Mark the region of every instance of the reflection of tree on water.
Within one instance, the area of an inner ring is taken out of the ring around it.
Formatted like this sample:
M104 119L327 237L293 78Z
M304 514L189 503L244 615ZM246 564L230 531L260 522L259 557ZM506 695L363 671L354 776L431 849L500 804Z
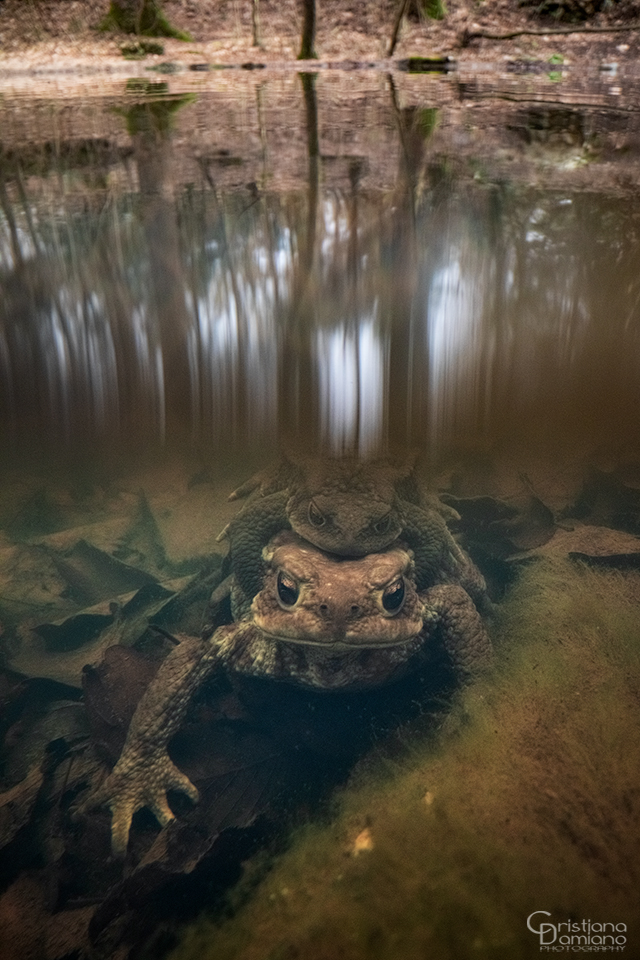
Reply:
M389 282L386 287L388 299L386 309L389 327L389 394L394 400L393 427L389 432L395 442L402 444L411 440L412 422L416 412L416 389L421 380L420 367L423 359L420 352L416 353L418 339L416 335L417 310L418 262L417 223L426 214L421 179L423 174L425 146L436 125L437 111L430 109L400 107L393 79L389 77L391 100L400 143L398 180L394 198L395 215L389 219L387 247Z
M214 159L200 158L208 189L190 192L182 215L189 232L189 301L193 322L190 345L192 395L194 399L193 425L195 429L211 433L215 439L236 442L269 436L275 431L277 415L274 393L277 381L276 364L277 351L274 315L281 302L283 273L285 282L287 273L282 267L282 261L288 259L283 243L289 240L273 228L272 215L254 184L250 201L243 194L225 195L215 181Z
M317 408L313 391L314 373L314 349L312 343L312 334L316 321L316 298L318 291L315 282L315 265L318 234L318 213L320 170L321 163L318 130L318 109L316 89L316 74L303 72L300 75L305 113L305 125L308 165L306 206L301 224L296 229L296 254L292 266L292 286L288 307L280 314L278 340L278 381L280 410L288 412L279 425L284 438L303 438L312 444L317 436Z
M623 225L625 218L619 201L580 194L561 196L531 194L515 199L505 190L483 196L451 198L447 205L447 227L433 251L433 268L430 281L423 273L428 317L430 436L446 444L452 436L511 434L554 424L556 430L588 435L606 423L626 426L630 404L638 401L637 375L634 371L638 333L626 323L635 299L620 295L624 286L631 293L639 237Z
M117 412L113 331L104 320L103 290L86 282L94 267L97 248L94 228L75 211L49 213L55 207L51 197L48 212L37 206L27 194L28 178L39 175L59 158L48 142L41 151L27 150L1 158L0 171L2 209L10 236L10 244L0 243L0 317L1 323L0 358L3 374L0 392L3 408L11 412L10 425L15 427L19 421L32 427L44 421L46 430L52 430L56 438L68 437L74 427L83 431L91 420L91 428L100 431ZM86 162L86 144L77 144L74 158L78 163ZM70 227L74 219L77 230Z
M12 204L3 186L4 211L12 239L13 258L3 257L2 268L9 273L2 303L4 341L2 353L7 406L17 408L23 417L33 409L34 425L40 420L58 437L111 434L132 409L145 430L157 433L163 430L165 415L165 374L163 356L168 357L173 376L167 386L179 381L183 396L188 379L185 362L179 370L186 328L174 204L162 196L168 180L166 147L171 115L192 97L136 104L124 112L133 139L142 202L118 208L103 182L94 171L124 156L92 155L90 144L74 153L63 145L41 162L53 183L45 181L46 203L26 197L21 170L40 166L31 155L18 156L10 167L3 167L3 180L12 187ZM67 162L71 170L87 166L89 187L80 203L70 195L61 215L57 210L60 185L65 191ZM139 94L165 95L167 86L144 84ZM142 260L147 277L143 279L132 267ZM178 391L174 390L170 401L177 403ZM136 227L143 222L142 238Z
M399 166L395 189L377 204L375 220L371 220L371 203L362 203L360 195L363 165L354 160L349 165L349 192L344 202L346 210L339 214L345 233L346 254L341 269L341 280L334 276L326 286L335 295L329 302L336 312L331 320L325 316L318 340L322 439L332 452L369 455L390 444L401 446L410 440L414 363L414 321L417 269L415 221L419 202L418 193L425 143L434 126L423 123L425 111L399 108L393 79L389 78L392 107L399 139Z
M167 411L180 420L187 418L190 412L188 338L191 321L185 304L184 277L176 208L173 194L174 180L171 164L171 123L173 115L193 98L187 96L166 98L166 84L148 84L145 91L152 96L160 94L162 98L137 103L124 112L128 130L131 135L139 185L139 209L148 260L148 300L132 320L138 328L135 333L136 340L146 339L147 378L156 383L158 394L158 428L163 434Z
M448 157L435 157L436 114L432 108L403 106L394 90L386 108L397 132L397 178L393 190L372 189L368 157L349 150L330 155L320 85L305 73L298 96L304 125L296 147L305 166L304 183L276 192L269 187L278 152L271 146L266 95L255 116L263 172L248 183L243 157L210 139L187 173L173 165L171 137L184 121L184 98L168 98L162 86L144 84L124 113L131 139L125 147L103 142L2 156L0 166L0 362L3 423L31 421L45 436L163 436L166 414L168 435L190 433L222 445L294 438L338 452L372 453L380 446L513 430L550 412L623 420L624 398L634 398L635 321L640 297L635 261L639 242L632 203L606 198L468 183L451 175Z

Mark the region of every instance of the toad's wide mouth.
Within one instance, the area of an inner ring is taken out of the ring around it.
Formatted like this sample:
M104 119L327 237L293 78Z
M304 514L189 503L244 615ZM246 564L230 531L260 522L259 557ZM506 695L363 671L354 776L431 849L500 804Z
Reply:
M268 632L262 627L261 631L266 639L291 646L298 646L311 647L333 653L344 652L355 652L363 650L372 650L391 649L410 645L419 639L419 633L415 632L394 638L349 635L345 633L338 635L334 634L323 638L298 634L291 636Z

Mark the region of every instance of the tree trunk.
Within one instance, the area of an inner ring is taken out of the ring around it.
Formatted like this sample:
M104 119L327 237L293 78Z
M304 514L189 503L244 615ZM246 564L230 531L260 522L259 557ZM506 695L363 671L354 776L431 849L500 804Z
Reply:
M300 53L297 59L316 59L317 55L315 51L316 13L316 7L315 0L302 0L303 12L303 24Z
M263 48L259 8L259 0L252 0L252 20L253 42L253 46L260 48Z
M394 21L390 43L387 56L392 57L396 47L402 19L408 6L409 0L400 0Z

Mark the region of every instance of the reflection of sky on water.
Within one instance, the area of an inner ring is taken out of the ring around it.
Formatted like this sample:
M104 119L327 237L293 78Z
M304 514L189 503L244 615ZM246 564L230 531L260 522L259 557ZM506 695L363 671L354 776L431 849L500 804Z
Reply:
M469 340L474 335L473 286L469 277L463 276L459 259L455 259L453 250L451 262L437 270L433 277L427 301L428 321L427 330L428 352L429 415L430 436L438 437L446 430L448 416L452 413L451 405L457 397L457 377L453 374L463 366L468 368L467 377L474 378Z
M66 266L70 280L51 290L49 309L40 303L31 324L18 325L9 339L0 337L0 358L7 387L24 366L42 379L41 408L65 436L72 432L79 405L98 433L117 420L125 397L135 396L143 414L152 420L154 436L164 437L167 414L167 382L172 364L150 294L149 280L157 266L147 260L143 237L126 209L112 221L119 276L91 276L91 269L77 272L75 263ZM281 323L293 296L297 252L301 237L286 226L266 237L261 223L249 236L204 236L200 246L186 247L184 350L187 356L192 425L219 440L228 434L273 440L277 436L279 377L294 371L283 370L280 352ZM321 228L317 252L319 274L330 287L312 307L323 315L321 323L309 334L310 370L322 441L333 453L372 454L382 441L389 386L389 333L380 314L376 254L364 245L359 251L360 276L375 273L366 295L353 303L353 287L344 276L345 251L352 238L342 198L333 196L321 201ZM463 272L462 253L451 244L434 274L425 273L428 322L428 369L419 372L428 382L430 427L436 435L443 431L460 392L460 378L470 380L470 337L479 336L472 300L482 296L475 263ZM61 264L59 237L67 250L82 250L82 243L73 237L74 221L63 219L48 236L56 236L53 277ZM9 225L3 221L0 267L10 272L15 268ZM19 232L24 258L34 256L35 246L24 229ZM120 320L113 316L113 302L122 306ZM95 279L96 291L86 288ZM401 336L414 336L409 328Z
M490 363L487 351L491 350L492 337L486 322L487 297L494 274L492 258L467 236L463 228L454 239L449 238L440 256L440 264L432 273L426 299L426 318L425 330L427 341L428 420L429 436L434 443L447 436L458 416L472 405L482 417L483 393Z
M363 456L373 454L381 441L384 411L385 381L385 365L383 345L373 317L364 319L357 325L342 324L332 329L317 330L315 356L318 373L321 436L328 449L335 455L356 451Z
M263 275L258 283L245 283L241 274L232 278L223 266L217 264L204 295L195 299L188 293L187 305L194 322L188 335L189 361L192 383L192 396L199 409L199 416L211 423L217 435L221 417L234 417L234 408L240 401L246 410L246 421L251 439L275 433L276 426L278 367L275 282L267 272L269 264L266 251L254 251L255 261Z
M309 308L296 310L296 272L305 230L304 211L292 204L291 213L275 204L251 220L232 221L221 231L215 217L189 223L177 217L180 257L174 272L182 288L164 315L153 295L153 277L158 268L130 211L109 218L108 257L83 241L92 231L71 217L30 237L25 212L17 209L12 225L0 214L0 394L6 418L18 423L25 404L60 436L72 436L79 421L100 435L134 414L155 437L163 437L176 393L184 397L194 433L222 442L229 437L275 441L282 423L294 422L302 404L313 410L324 447L334 453L373 454L386 436L404 437L407 424L398 420L398 391L406 391L408 415L422 417L420 437L431 443L445 442L457 428L483 430L500 403L517 413L533 399L546 399L560 382L576 377L604 316L629 318L640 299L630 269L613 282L621 256L632 262L633 244L601 236L591 247L582 227L586 213L560 199L532 197L503 211L498 230L452 197L437 231L427 217L412 236L415 248L396 247L391 263L374 229L364 230L362 224L379 223L379 207L361 200L356 260L344 198L333 196L322 201ZM176 375L176 349L185 360L179 391L168 389ZM396 275L404 263L412 264L410 282ZM293 389L282 395L283 377ZM615 342L611 328L606 327L607 342ZM30 223L46 223L34 214ZM620 223L610 216L604 226Z
M0 271L9 271L15 269L19 261L24 262L34 257L36 252L32 238L27 231L18 224L14 224L14 230L10 230L5 218L0 213Z
M76 290L63 284L55 292L54 301L33 313L28 329L21 325L13 327L10 339L5 328L0 335L0 367L5 385L11 394L18 380L38 394L48 418L67 437L72 427L74 409L82 408L99 432L118 414L119 374L113 330L106 313L104 301L94 293L79 299ZM136 343L135 354L139 360L144 352L144 337L139 335L135 311L131 321ZM153 389L155 378L141 371L148 385Z
M143 303L133 308L131 315L131 329L134 341L134 349L137 371L137 377L152 414L158 437L163 438L166 426L165 381L162 350L155 324L146 304ZM115 389L117 393L117 362L114 357Z

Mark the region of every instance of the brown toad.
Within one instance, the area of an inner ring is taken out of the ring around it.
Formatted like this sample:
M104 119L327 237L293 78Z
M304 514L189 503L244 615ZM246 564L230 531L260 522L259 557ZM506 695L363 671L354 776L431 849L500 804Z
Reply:
M458 585L438 585L419 593L415 586L412 554L400 546L358 559L340 558L324 553L291 532L282 532L264 549L266 569L262 587L250 603L236 582L232 588L237 621L217 628L209 638L184 638L166 659L136 709L120 759L105 782L85 804L85 809L105 802L112 810L112 850L117 857L125 855L132 815L147 805L163 826L174 818L166 797L167 788L179 789L196 802L197 789L169 758L166 746L181 724L193 693L217 669L296 683L326 691L375 687L398 677L417 663L426 647L438 634L455 668L464 678L488 661L491 647L481 619L468 594Z
M219 536L230 539L230 568L246 595L253 597L261 587L264 570L261 550L277 532L289 529L327 553L348 557L360 557L383 550L400 540L413 551L416 587L420 590L438 583L459 583L480 606L486 602L485 583L480 573L452 536L442 515L448 509L435 498L421 499L411 460L399 463L386 459L363 461L352 458L283 457L277 463L257 474L231 494L230 500L249 496L249 501Z

